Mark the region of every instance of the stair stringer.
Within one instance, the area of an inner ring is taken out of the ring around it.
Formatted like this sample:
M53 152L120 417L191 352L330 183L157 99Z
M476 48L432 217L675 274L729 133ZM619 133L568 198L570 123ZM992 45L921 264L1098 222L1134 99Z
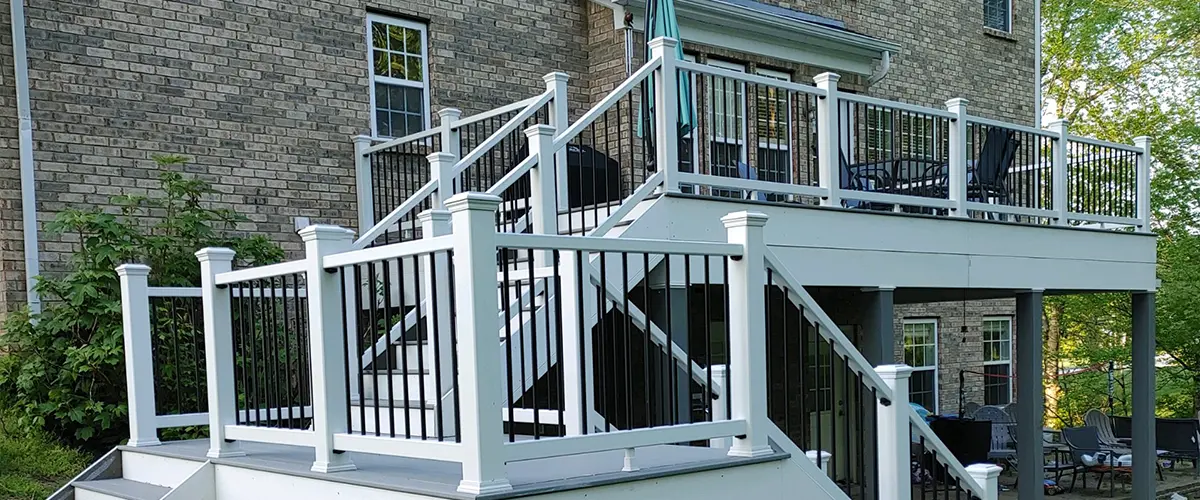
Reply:
M793 470L806 478L830 499L851 499L831 478L807 457L806 453L802 450L777 426L772 421L768 427L768 437L773 446L789 454L790 458L786 461ZM820 498L814 492L806 491L805 498Z
M207 461L184 481L165 495L161 500L216 500L215 467L211 461Z

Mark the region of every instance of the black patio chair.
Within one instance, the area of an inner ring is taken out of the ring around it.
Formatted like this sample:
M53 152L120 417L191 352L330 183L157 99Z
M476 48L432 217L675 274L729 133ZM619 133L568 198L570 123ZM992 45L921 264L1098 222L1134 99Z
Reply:
M1110 416L1113 429L1113 434L1117 441L1126 444L1132 440L1132 418L1125 416Z
M844 190L869 192L874 191L886 191L892 184L891 162L879 162L849 163L843 151L839 151L840 177L840 188ZM843 206L850 208L859 208L877 210L891 210L892 205L852 200L843 200Z
M1010 193L1007 182L1007 176L1020 143L1014 137L1015 131L994 127L989 129L978 157L970 171L966 192L967 200L985 203L994 198L1001 204L1008 204Z
M1159 452L1159 457L1173 459L1172 468L1175 461L1182 459L1192 461L1195 477L1200 477L1200 421L1193 418L1158 418L1155 425L1156 439L1156 447Z
M1131 468L1115 467L1106 463L1087 466L1082 456L1087 455L1094 457L1102 452L1110 454L1112 453L1104 449L1100 442L1097 429L1093 427L1079 427L1077 428L1064 428L1062 432L1063 442L1068 446L1073 463L1080 464L1083 475L1083 488L1087 490L1087 473L1097 474L1097 490L1101 487L1105 475L1109 476L1110 488L1110 498L1115 494L1116 473L1132 473ZM1072 489L1076 479L1072 476Z

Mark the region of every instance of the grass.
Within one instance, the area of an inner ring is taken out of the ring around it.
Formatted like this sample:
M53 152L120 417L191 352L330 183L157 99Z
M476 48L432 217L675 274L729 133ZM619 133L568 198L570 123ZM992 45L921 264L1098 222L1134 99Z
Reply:
M81 471L89 463L89 457L80 451L67 448L44 435L31 435L18 431L13 418L0 416L0 498L5 500L44 499Z

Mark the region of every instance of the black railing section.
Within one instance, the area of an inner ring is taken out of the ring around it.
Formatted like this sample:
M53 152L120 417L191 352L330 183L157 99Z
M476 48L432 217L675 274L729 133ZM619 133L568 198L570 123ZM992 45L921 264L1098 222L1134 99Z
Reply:
M549 123L548 108L543 106L535 114L502 138L499 144L487 150L481 157L462 172L455 187L455 192L475 191L485 192L516 167L529 155L528 139L525 130L530 126ZM530 198L530 188L527 174L499 195L503 201L497 213L497 229L502 232L530 232L531 222L528 217ZM522 110L515 110L481 120L470 122L458 128L461 156L465 156L514 119Z
M558 333L563 330L562 293L557 293L563 282L556 251L501 248L499 264L500 275L499 298L502 313L501 340L503 354L505 402L504 426L510 442L516 440L518 435L538 438L565 435L565 395L563 383L563 345ZM535 267L535 253L549 252L551 261L546 263L549 274L539 273Z
M372 193L374 221L381 221L431 180L430 167L427 157L430 153L442 151L441 136L435 135L395 145L369 154L373 193ZM428 201L423 201L421 205L407 213L373 243L378 244L386 244L419 239L421 227L417 217L420 212L430 208Z
M150 298L151 347L153 354L156 407L156 415L175 415L207 412L206 369L202 303L200 297L178 297L156 296Z
M1067 150L1068 171L1067 176L1067 208L1069 212L1129 218L1137 218L1137 176L1139 153L1121 148L1073 140L1069 140Z
M967 179L966 200L976 202L1025 208L1053 210L1053 186L1052 163L1055 139L1048 135L1021 130L972 122L968 122L966 147L967 155ZM994 214L978 211L969 211L970 216L978 218L996 218L1038 224L1050 223L1049 218L1020 215Z
M621 200L629 196L655 172L652 115L643 106L653 100L651 86L643 80L567 143L565 193L557 192L557 205L560 215L559 232L565 234L583 234L595 227L619 208Z
M353 322L355 334L346 337L344 370L347 382L348 433L396 438L447 441L459 441L456 339L454 321L456 295L453 291L453 254L446 250L346 266L337 270L342 278L342 314L344 327L349 331ZM352 337L357 345L349 344ZM426 313L421 314L422 303Z
M311 361L309 353L308 305L305 274L297 273L227 284L231 292L232 330L235 356L234 381L238 412L235 422L239 425L294 429L308 429L312 419Z
M934 499L981 500L963 483L975 481L971 478L959 476L954 469L944 464L957 459L953 456L949 456L931 446L919 432L915 424L910 424L910 432L913 437L913 458L910 465L912 474L912 499Z
M767 363L768 379L772 381L768 395L768 411L772 420L801 450L823 452L830 454L825 471L851 499L879 499L877 431L877 391L865 384L863 373L836 349L833 341L822 338L818 325L806 317L805 308L789 298L791 291L769 268L766 307L768 354Z
M804 186L816 186L819 180L816 152L816 95L769 84L710 74L681 72L680 77L690 82L694 97L695 111L692 132L681 133L680 170L708 175ZM766 190L753 192L745 190L684 185L681 190L722 197L815 204L816 198Z
M942 199L948 199L948 176L950 119L942 115L877 105L846 99L839 104L839 147L840 189L848 190ZM854 201L852 193L842 193L848 207L882 210L894 210L893 204ZM908 212L929 212L926 208L902 206L902 210Z

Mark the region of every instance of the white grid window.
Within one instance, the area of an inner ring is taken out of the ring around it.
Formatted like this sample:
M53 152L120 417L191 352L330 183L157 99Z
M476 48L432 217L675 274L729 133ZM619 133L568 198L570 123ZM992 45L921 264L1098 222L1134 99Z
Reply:
M738 164L746 162L745 139L746 111L743 96L746 88L742 82L731 78L712 76L707 81L704 107L707 111L712 124L708 139L709 143L709 166L711 175L731 177L739 177ZM745 66L718 60L709 60L708 65L744 73ZM740 197L743 191L718 189L714 188L711 193L716 196L733 197Z
M376 137L401 137L422 131L429 126L429 106L427 60L427 31L424 25L410 21L371 14L367 18L367 36L371 76L371 103L373 111L372 127Z
M756 94L756 122L758 179L773 182L790 183L792 170L791 151L791 98L788 91L774 87L758 86ZM761 68L755 70L758 75L783 81L791 81L791 77L788 73ZM767 197L773 201L782 201L786 197L777 195Z
M982 325L982 337L984 364L984 405L1001 405L1009 403L1011 399L1011 385L1012 319L1008 317L993 317L984 319Z
M918 404L930 411L937 413L937 338L938 324L936 319L905 319L903 323L904 345L904 361L914 370L910 379L910 401Z
M1005 32L1011 32L1011 11L1012 5L1011 0L983 0L984 25L989 28Z

